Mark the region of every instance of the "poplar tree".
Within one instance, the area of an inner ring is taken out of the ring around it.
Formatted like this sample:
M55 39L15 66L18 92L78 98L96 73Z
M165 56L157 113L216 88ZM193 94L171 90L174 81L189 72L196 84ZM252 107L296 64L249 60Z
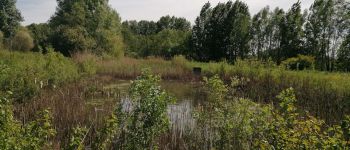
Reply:
M304 35L303 28L304 21L303 16L301 12L301 2L299 1L295 3L294 3L290 10L287 13L281 25L281 42L282 56L282 60L284 60L288 58L295 57L299 54L303 54L302 48L303 44L303 40L302 39Z

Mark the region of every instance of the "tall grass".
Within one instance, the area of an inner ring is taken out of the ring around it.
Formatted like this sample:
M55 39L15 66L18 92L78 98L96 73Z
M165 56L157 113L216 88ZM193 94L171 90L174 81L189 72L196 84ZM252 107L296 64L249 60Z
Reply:
M102 61L98 63L98 67L97 74L111 75L117 78L122 78L133 79L140 75L143 68L151 68L152 72L156 74L160 74L163 78L168 79L175 79L182 80L189 79L186 77L191 77L191 70L186 68L185 69L183 65L178 65L177 62L171 61L166 61L160 58L152 58L140 59L128 58L126 57L121 59L115 60L110 59Z
M117 102L120 98L120 94L118 88L112 87L105 87L110 80L109 78L89 78L87 79L83 79L52 89L50 88L44 89L34 98L32 100L25 103L15 105L14 110L16 118L25 124L35 119L36 112L49 109L52 114L52 123L55 127L57 133L53 142L55 148L59 149L64 147L68 144L70 135L75 127L81 126L82 127L91 128L88 133L88 137L85 141L85 145L92 145L95 139L97 130L103 127L105 120L114 110Z

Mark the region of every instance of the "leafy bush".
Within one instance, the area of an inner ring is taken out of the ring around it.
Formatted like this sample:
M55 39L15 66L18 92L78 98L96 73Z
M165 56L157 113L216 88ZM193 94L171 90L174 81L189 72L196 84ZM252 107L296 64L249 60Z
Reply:
M21 30L19 30L15 35L15 36L10 39L10 43L8 43L10 47L10 49L14 50L23 51L29 51L34 48L34 41L30 34L27 30L23 29Z
M314 57L302 55L298 55L297 57L290 58L282 62L282 67L283 65L286 69L295 70L301 70L310 69L314 69L314 65L315 61Z
M68 147L65 149L70 150L83 150L85 149L84 140L88 132L88 129L84 127L80 128L82 127L77 127L76 129L75 127L72 133Z
M125 139L123 139L121 145L121 149L125 148L128 149L156 149L157 147L156 140L160 135L168 130L169 126L169 122L167 114L167 107L169 103L172 99L167 93L160 89L159 83L161 77L150 74L150 71L147 69L142 71L142 75L137 78L132 84L130 90L130 96L132 103L131 113L123 112L118 115L123 122L121 122L121 125L125 125L120 127L123 131L125 135Z

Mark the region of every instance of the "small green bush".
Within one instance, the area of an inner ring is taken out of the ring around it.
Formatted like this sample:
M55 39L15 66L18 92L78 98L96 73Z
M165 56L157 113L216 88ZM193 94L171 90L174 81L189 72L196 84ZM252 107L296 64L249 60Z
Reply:
M30 34L27 30L21 29L23 30L18 31L15 35L15 36L10 39L10 44L9 42L10 49L20 51L29 51L34 48L34 41Z
M301 70L310 69L314 69L314 65L315 61L314 57L302 55L298 55L297 57L290 58L282 62L282 67L283 65L286 69L295 70Z
M77 127L73 129L72 136L71 136L69 144L66 149L69 150L83 150L85 149L85 145L84 140L88 132L88 129L84 127Z
M167 114L167 108L169 103L174 100L164 91L159 86L160 81L160 77L151 74L149 69L145 69L142 73L136 80L132 82L130 89L130 97L133 105L130 113L126 112L119 114L119 120L122 120L120 129L121 128L125 134L125 137L121 137L123 142L120 149L153 149L157 149L156 139L163 133L169 130L169 120Z

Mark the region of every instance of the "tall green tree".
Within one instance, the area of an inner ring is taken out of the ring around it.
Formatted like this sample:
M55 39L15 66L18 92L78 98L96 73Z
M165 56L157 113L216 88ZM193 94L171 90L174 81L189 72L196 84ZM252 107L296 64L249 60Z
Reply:
M69 0L57 0L58 4L57 11L50 21L51 28L55 30L52 42L54 48L60 51L67 56L71 55L73 53L81 51L89 51L96 54L101 54L105 53L116 56L120 56L123 55L123 42L121 32L121 27L120 18L117 12L110 7L107 0L77 0L73 1Z
M303 42L303 35L304 37L303 27L304 21L303 16L301 12L301 2L299 1L295 3L294 3L290 10L287 13L282 24L281 29L281 40L282 58L283 60L288 58L295 57L299 54L303 54L303 48L302 50Z
M229 28L228 30L230 34L230 38L229 51L228 50L229 55L228 59L231 61L235 61L238 57L239 58L243 59L247 57L249 50L249 43L250 35L249 33L251 24L250 19L250 15L248 7L246 3L237 0L233 5L229 14L228 15L227 23ZM231 28L232 30L229 29Z
M205 48L204 45L205 42L207 37L206 36L206 24L207 26L212 10L211 5L208 1L202 8L200 14L197 18L195 22L195 24L192 30L192 35L191 39L192 43L192 47L193 51L191 55L193 58L198 60L203 61L208 59L206 53L207 53Z
M275 8L271 15L271 19L268 27L269 31L267 31L269 34L269 41L268 56L272 58L275 62L280 63L282 60L282 53L281 44L282 36L281 38L282 32L282 28L283 26L285 13L283 9L279 8Z
M206 30L205 28L206 33L204 34L206 38L203 44L208 59L205 61L219 61L226 58L226 54L229 50L230 41L231 33L230 31L232 31L231 22L229 22L228 17L232 7L232 2L230 1L226 3L220 3L212 9L211 15L206 25L205 26Z
M327 70L327 69L329 65L328 63L330 58L329 56L330 40L331 40L329 35L331 35L332 30L331 19L332 15L334 12L334 7L333 0L316 0L313 4L310 9L310 13L308 17L308 21L305 28L306 36L306 45L305 45L310 52L309 53L316 57L317 63L317 68L321 69L322 70Z
M1 0L0 3L0 31L2 31L5 37L6 38L10 38L8 37L14 36L17 30L20 25L20 22L24 20L23 19L21 15L19 10L16 7L16 0Z
M205 4L203 7L199 17L197 18L195 26L193 28L192 38L194 53L193 57L201 61L218 61L222 59L226 59L233 62L238 58L245 58L247 55L249 50L249 46L250 16L247 4L237 0L233 4L232 0L226 3L219 3L215 8L211 8L209 3Z
M254 15L252 19L251 34L251 54L258 57L258 59L261 59L263 55L263 53L265 53L269 47L269 40L271 32L270 26L271 27L270 22L271 18L269 7L265 7L259 12L255 15Z
M350 31L347 36L343 42L338 52L338 66L339 70L346 71L350 71Z
M316 65L317 69L324 70L334 70L334 61L336 57L337 51L345 37L349 24L349 20L348 13L350 8L349 3L343 0L315 0L315 1L309 10L310 10L305 28L306 38L306 42L305 47L310 55L315 56L316 60Z

